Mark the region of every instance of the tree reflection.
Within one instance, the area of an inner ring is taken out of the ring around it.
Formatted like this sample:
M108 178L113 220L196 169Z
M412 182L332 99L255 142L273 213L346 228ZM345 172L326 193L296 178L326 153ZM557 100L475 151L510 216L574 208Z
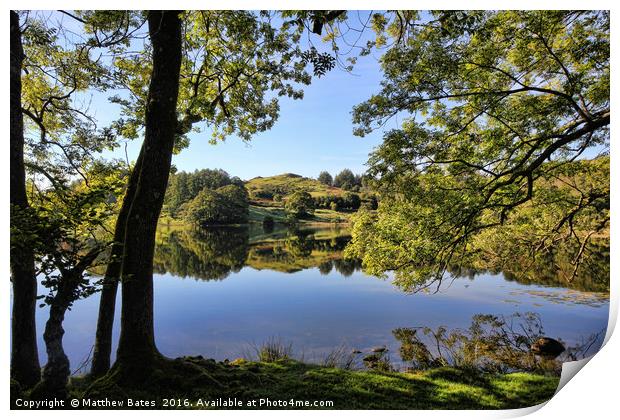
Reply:
M157 244L154 261L154 271L162 274L167 272L177 276L190 277L205 280L221 280L225 278L232 272L238 272L245 264L249 249L249 237L247 228L232 228L226 228L195 230L185 230L173 231L162 241Z
M510 248L513 252L503 252L495 254L488 252L473 253L459 260L454 259L441 280L426 278L427 282L420 283L418 274L426 269L421 268L395 271L394 284L405 292L414 293L423 290L437 291L450 285L452 280L458 277L465 277L473 279L478 275L487 273L500 274L508 281L513 281L520 284L565 287L579 291L609 293L610 276L609 241L604 239L591 240L583 250L587 257L577 264L572 258L576 251L574 245L561 244L539 252L515 243L513 247L508 242L502 245L506 248Z
M343 259L343 251L350 239L348 232L334 229L293 229L268 232L262 228L258 234L249 234L253 230L243 227L220 227L201 230L176 230L166 234L161 231L155 254L154 268L156 272L207 280L222 279L246 266L259 270L266 269L290 273L305 269L318 267L320 273L327 276L334 268L345 277L362 268L358 261L347 260Z

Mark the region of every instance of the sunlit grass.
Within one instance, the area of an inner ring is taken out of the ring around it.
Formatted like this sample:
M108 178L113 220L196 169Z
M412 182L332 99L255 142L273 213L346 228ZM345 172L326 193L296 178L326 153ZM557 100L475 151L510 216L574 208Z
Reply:
M228 363L193 356L170 361L168 367L154 371L138 390L111 384L109 378L104 378L90 387L87 380L73 381L72 395L79 397L88 389L86 395L92 398L112 398L118 394L126 398L133 395L148 395L149 399L159 400L163 398L187 398L193 401L198 399L237 398L245 401L264 398L275 400L287 400L291 399L333 401L333 409L499 409L518 408L536 405L546 401L552 397L559 381L558 377L523 373L495 374L446 367L411 373L350 370L306 364L283 356L287 350L277 346L277 362L254 362L241 359Z

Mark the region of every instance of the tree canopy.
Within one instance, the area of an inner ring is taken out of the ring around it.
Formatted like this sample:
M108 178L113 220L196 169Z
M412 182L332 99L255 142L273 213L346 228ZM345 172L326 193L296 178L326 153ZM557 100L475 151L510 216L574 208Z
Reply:
M400 39L381 59L385 76L381 91L354 109L355 133L363 136L397 115L405 119L400 127L386 131L383 143L369 158L370 172L383 196L377 216L364 214L357 220L350 252L363 258L366 269L376 274L393 269L420 285L442 278L450 262L474 252L474 241L484 232L503 229L509 225L532 237L532 249L545 249L560 238L578 243L575 264L582 259L589 240L609 227L609 182L606 159L589 162L580 159L608 154L610 113L609 92L609 13L604 11L471 11L463 12L431 12L427 18L414 13L384 29Z
M353 173L350 169L344 169L336 175L334 179L333 184L335 187L339 187L346 190L350 190L357 184L355 175Z
M333 183L333 179L330 173L326 171L322 171L319 175L317 179L320 182L326 185L331 186Z
M246 223L248 219L249 204L247 192L243 186L233 185L227 185L220 188L213 190L206 188L202 190L190 201L182 207L182 214L186 220L195 225L201 227L213 224L229 224Z
M296 218L301 218L306 217L314 213L314 209L315 205L312 196L308 192L304 191L297 191L290 195L286 198L285 207L285 211L290 215Z
M221 169L203 169L188 173L182 171L171 175L168 184L164 201L164 207L170 214L175 215L180 206L193 199L205 188L214 190L227 185L235 185L243 187L243 182L237 177L231 176L225 171Z

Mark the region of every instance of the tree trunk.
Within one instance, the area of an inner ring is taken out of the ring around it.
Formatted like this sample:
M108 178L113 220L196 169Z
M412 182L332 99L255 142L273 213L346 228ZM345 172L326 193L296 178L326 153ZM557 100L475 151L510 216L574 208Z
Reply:
M145 138L143 146L143 158L136 192L130 208L125 235L121 274L122 292L121 332L116 363L126 374L128 370L144 375L149 366L160 357L154 342L153 297L153 259L156 229L168 181L176 128L176 110L182 49L181 38L181 22L177 11L150 11L148 17L149 33L153 49L153 66L145 115Z
M111 259L107 266L104 277L100 300L95 342L91 371L92 377L99 377L105 375L110 367L110 360L112 348L112 337L115 312L115 306L119 279L120 281L122 259L126 226L131 204L137 188L143 153L143 147L129 178L124 197L116 222L114 236L114 242L110 254Z
M64 400L68 398L67 386L70 374L70 362L64 351L62 340L65 332L62 326L67 309L71 301L72 292L78 284L72 276L64 276L59 285L56 295L50 305L50 314L43 335L45 343L48 360L43 370L42 381L32 390L31 397L34 399L43 399L58 398Z
M37 349L35 316L37 287L34 264L34 256L32 250L25 244L17 244L11 243L10 259L11 279L13 286L13 301L11 329L12 346L11 351L11 377L18 381L22 386L29 388L38 382L40 378L40 368ZM11 226L16 228L19 218L15 217L16 213L28 212L29 206L26 193L24 159L24 145L23 116L21 108L21 70L24 56L19 25L19 18L16 12L10 11L10 179Z

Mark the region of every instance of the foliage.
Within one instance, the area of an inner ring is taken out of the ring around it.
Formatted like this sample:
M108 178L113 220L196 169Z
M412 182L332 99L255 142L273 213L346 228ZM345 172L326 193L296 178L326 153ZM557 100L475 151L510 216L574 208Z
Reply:
M290 215L296 218L302 218L307 217L314 213L315 204L313 199L311 195L307 192L303 191L297 191L292 194L286 198L285 207L285 211Z
M261 345L254 349L257 355L258 361L269 363L281 361L290 359L292 356L292 343L284 343L279 337L270 337Z
M334 210L358 210L361 205L361 199L359 195L351 192L345 192L343 195L339 196L332 195L320 196L314 198L316 206L316 208L328 208Z
M342 198L343 202L343 207L347 209L354 210L356 210L360 208L361 202L360 196L357 194L349 192L348 192L344 194Z
M203 227L212 224L226 224L247 223L248 219L249 205L247 192L244 187L233 185L227 185L214 190L205 187L200 191L196 197L183 206L181 211L185 220L194 225L199 227Z
M110 78L112 71L104 60L99 60L93 46L78 38L68 37L64 26L51 24L51 19L43 12L21 13L24 19L22 36L24 51L21 103L24 114L25 153L25 164L30 177L37 176L49 183L68 181L73 175L85 179L84 166L94 160L93 154L111 149L117 145L117 140L111 127L99 127L84 95L88 90L104 91L118 86Z
M239 178L230 176L227 172L221 169L202 169L190 173L184 172L178 172L170 176L167 190L164 201L164 207L170 214L174 216L183 204L193 199L205 188L213 190L229 185L235 185L243 187L243 183Z
M326 185L331 186L333 183L333 179L331 175L326 171L322 171L319 175L317 179L320 182Z
M338 173L335 177L333 183L334 187L339 187L345 190L351 190L354 186L358 185L356 177L351 170L345 169Z
M330 57L312 50L304 51L299 47L300 31L287 23L275 25L275 12L234 10L183 11L181 18L183 22L183 56L178 105L177 152L188 145L187 133L208 128L214 143L234 134L247 141L255 134L270 129L278 118L279 110L278 97L284 96L294 99L301 99L304 93L299 87L311 83L311 76L305 68L312 64L315 76L321 76L332 68ZM116 76L127 91L111 99L121 106L124 117L117 123L124 135L134 139L144 124L144 110L151 66L150 45L145 44L142 51L114 55L114 65L119 71ZM118 11L94 11L82 15L89 29L100 36L112 36L116 28L110 22L119 21ZM123 12L134 39L144 35L140 13Z
M20 219L25 223L14 223L11 227L11 247L26 246L34 250L38 274L43 276L42 285L48 289L47 295L39 296L45 300L42 305L50 304L54 301L59 284L69 278L73 281L77 280L69 306L77 299L89 296L97 290L97 285L90 282L90 276L86 271L104 263L103 256L111 243L110 226L117 211L118 200L123 188L125 171L122 166L96 162L85 169L88 182L78 181L71 184L61 184L57 181L56 186L43 190L31 185L30 198L31 207L26 213L22 212Z
M353 109L357 135L364 135L396 115L404 117L402 127L385 132L383 144L369 157L370 175L375 179L382 197L377 216L367 213L358 215L350 253L363 258L369 272L379 274L391 268L417 286L442 279L451 262L466 260L480 243L478 234L530 236L542 249L559 240L572 240L586 248L592 236L603 235L608 228L609 190L607 160L578 161L585 153L605 155L609 145L609 13L594 11L476 11L472 12L432 12L429 19L408 22L406 35L381 58L385 77L381 92ZM578 266L586 255L578 246L573 259Z
M559 373L561 366L560 361L548 360L535 356L530 350L531 345L545 335L539 315L532 313L515 313L509 317L481 314L475 315L469 328L465 330L459 329L448 330L444 327L433 329L427 327L419 328L398 328L393 331L395 338L401 342L400 355L402 360L410 363L413 369L426 369L443 366L450 366L479 371L504 373L518 371L555 372Z

